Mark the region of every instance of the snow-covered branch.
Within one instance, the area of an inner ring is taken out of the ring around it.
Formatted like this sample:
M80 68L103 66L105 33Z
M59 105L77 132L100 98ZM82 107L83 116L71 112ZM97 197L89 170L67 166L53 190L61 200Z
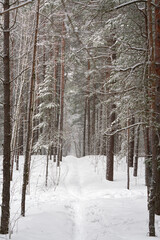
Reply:
M135 0L125 3L123 3L113 8L116 10L127 6L128 6L132 4L138 3L142 3L142 2L146 3L148 1L144 0Z
M144 62L140 62L142 63L138 63L133 66L126 68L123 69L121 68L115 70L118 71L125 72L130 70L131 71L132 71L138 67L144 64Z
M132 91L136 89L136 87L131 87L133 88L126 89L122 91L114 91L104 92L96 91L96 94L107 95L113 95L122 94Z
M137 126L142 125L146 125L146 123L144 122L138 122L140 123L136 123L120 129L118 129L115 131L111 133L109 133L105 132L106 137L107 136L110 136L115 135L115 134L123 131L131 128Z

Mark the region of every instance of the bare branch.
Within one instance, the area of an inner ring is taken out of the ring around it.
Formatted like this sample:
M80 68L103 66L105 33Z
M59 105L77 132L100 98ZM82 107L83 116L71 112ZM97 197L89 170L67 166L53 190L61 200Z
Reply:
M15 10L24 6L30 3L32 3L32 0L28 0L30 1L27 1L14 7L10 8L9 9L4 11L0 13L0 15L4 15L4 14L13 10Z
M16 13L14 21L11 27L9 28L10 30L14 28L12 27L14 27L16 23L18 10L16 8Z
M15 81L17 78L21 76L24 72L30 68L31 67L26 67L28 68L23 69L14 79L9 82L11 82Z
M11 4L10 3L10 7L14 5L18 2L20 1L17 0L15 1Z

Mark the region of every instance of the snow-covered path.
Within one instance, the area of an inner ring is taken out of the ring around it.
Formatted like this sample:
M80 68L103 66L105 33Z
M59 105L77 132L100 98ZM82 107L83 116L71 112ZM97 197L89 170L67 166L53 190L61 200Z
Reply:
M148 239L147 233L148 231L148 218L146 198L146 191L142 174L137 180L131 178L131 191L125 189L126 184L125 167L117 164L115 178L115 182L107 182L104 177L105 160L92 157L76 158L72 156L68 156L64 160L62 164L59 184L55 192L53 185L53 180L50 176L48 190L44 186L44 180L45 166L42 171L43 164L36 165L38 161L35 161L31 177L32 181L30 193L27 197L27 212L25 218L21 218L16 221L12 219L13 232L12 239L15 240L89 240L144 240ZM19 203L20 191L13 199L13 206L15 210ZM157 217L156 223L157 227L157 233L159 236L159 231L158 226L160 221ZM52 176L52 169L49 174Z
M79 162L76 158L72 157L72 161L70 161L71 163L69 167L69 171L67 177L66 175L65 184L65 188L67 192L68 198L72 200L71 201L70 203L74 214L74 224L75 222L74 228L73 239L78 240L84 239L84 223L85 219L84 210L84 197L83 190L81 184L82 172L80 172Z

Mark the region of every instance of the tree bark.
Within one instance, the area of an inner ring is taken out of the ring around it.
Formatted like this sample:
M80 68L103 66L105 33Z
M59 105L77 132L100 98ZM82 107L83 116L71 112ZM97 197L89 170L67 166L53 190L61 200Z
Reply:
M129 148L130 134L130 130L128 127L127 132L127 188L129 191L130 187L130 169L129 154ZM129 119L129 110L128 108L128 113L127 126L129 127L130 124Z
M58 132L57 114L58 107L57 106L57 89L58 73L58 64L57 62L59 50L59 45L58 40L56 41L55 39L56 43L55 41L54 52L54 101L55 105L54 110L54 136L55 134L54 141L53 151L54 157L53 156L54 162L56 162L57 150L57 136L56 136Z
M9 12L8 12L4 14L4 21L3 42L3 49L4 55L3 59L4 77L4 84L3 82L4 90L4 134L3 155L3 186L2 195L1 222L1 226L0 233L3 234L7 234L9 230L10 210L10 174L11 142L11 129L10 108L10 33L9 29L10 25L10 16ZM9 5L9 0L4 0L4 11L8 10L10 6Z
M60 113L59 130L59 135L60 133L59 140L59 146L58 155L57 166L61 165L60 164L60 161L62 161L63 142L63 126L64 104L64 98L65 80L65 74L64 76L65 70L65 37L65 27L64 22L63 20L62 26L62 30L61 49L61 74L60 93Z
M114 169L114 135L110 135L108 140L107 155L107 164L106 179L110 181L113 181ZM110 133L112 134L114 130L113 122L114 122L116 117L115 112L115 106L116 108L115 104L112 104L111 108L110 123L111 129Z
M134 144L135 146L134 139L134 127L130 128L129 130L130 134L129 132L129 154L128 152L129 156L128 156L129 158L129 167L133 167L134 157ZM130 125L133 125L135 122L135 120L133 116L132 116L129 122Z
M134 167L134 171L133 176L136 177L137 177L138 171L138 163L139 149L139 138L140 128L140 124L137 128L136 136L137 138L136 139L135 154Z
M27 186L29 179L29 171L31 154L32 144L33 126L33 109L34 99L35 81L35 67L37 47L38 26L39 24L39 16L40 0L37 0L36 12L35 25L35 30L34 41L33 52L32 67L30 81L29 101L28 108L27 127L27 138L26 142L25 159L24 165L23 180L22 192L21 209L21 215L24 216L25 216L25 211L26 193Z
M145 183L148 189L149 189L151 182L151 174L152 176L151 169L151 165L150 161L151 157L150 142L149 135L149 128L145 126L143 130L144 134L144 140L145 156Z
M47 153L46 166L46 174L45 185L47 188L48 184L48 177L49 163L49 150Z
M155 100L156 122L158 126L156 130L156 143L155 141L156 147L156 162L157 167L156 174L156 183L155 192L156 196L155 201L155 214L160 215L160 147L159 143L160 135L160 125L159 127L160 121L160 2L157 0L155 2L155 3L157 7L155 9L155 71L156 77Z
M92 154L96 155L95 154L96 150L95 152L95 132L96 118L96 94L94 94L93 96L92 107L93 105L92 110L92 128L91 126L92 132L91 130L92 138L91 136L92 142L92 149L91 147Z
M90 68L90 60L88 60L88 80L87 78L88 82L88 89L87 104L87 124L88 122L87 126L88 144L87 143L88 147L88 155L90 155L91 141L91 130L90 132L91 125L90 120L91 122L90 113L90 72L89 74Z
M151 125L152 123L151 130L151 140L152 160L152 176L150 189L149 194L149 205L148 203L149 209L149 236L155 236L155 196L156 176L157 167L156 160L156 145L155 147L156 134L154 125L155 121L155 80L153 79L154 67L154 52L153 35L153 31L152 24L153 26L152 17L152 11L151 0L148 0L147 3L148 31L149 52L149 66L148 75L150 82L152 79L151 86Z
M83 134L83 156L87 155L86 154L86 127L87 113L87 99L85 98L84 114L84 119Z

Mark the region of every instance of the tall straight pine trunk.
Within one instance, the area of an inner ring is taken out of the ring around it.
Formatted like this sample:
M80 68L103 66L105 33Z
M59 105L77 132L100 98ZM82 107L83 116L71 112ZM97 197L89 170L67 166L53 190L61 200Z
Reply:
M96 119L96 94L94 94L92 100L92 119L91 117L92 121L91 133L92 135L91 139L92 141L92 150L91 148L92 152L91 153L95 155L96 154L95 143L95 133Z
M26 141L25 160L24 165L23 180L22 191L21 210L21 215L24 216L25 216L25 212L26 192L27 186L29 179L29 173L32 145L33 125L33 109L34 101L35 81L35 64L36 60L37 44L38 29L39 21L39 16L40 0L37 0L36 12L35 23L35 30L34 39L33 54L32 65L30 81L29 98L28 108L27 125L27 137Z
M111 106L110 123L111 128L110 132L110 136L108 138L107 155L107 164L106 175L106 179L110 181L113 181L114 169L114 135L112 135L113 131L114 131L113 122L114 122L116 117L115 112L115 106L116 108L115 104L112 104Z
M62 31L61 48L61 74L60 91L60 113L59 130L60 135L59 138L59 146L58 153L57 166L61 165L60 164L60 161L62 161L63 142L63 124L64 118L63 120L64 112L64 98L65 80L65 74L64 76L65 70L65 37L65 27L64 22L63 20L62 27Z
M84 118L83 133L83 156L87 155L86 154L86 128L87 114L87 98L85 98L84 111Z
M3 234L7 234L9 230L10 210L10 172L11 144L11 132L10 111L10 33L9 29L10 23L10 16L9 12L8 12L4 14L4 20L3 41L3 52L4 57L3 57L4 79L4 84L3 82L4 90L4 134L3 155L3 186L2 195L1 222L1 226L0 233ZM9 9L9 0L4 0L4 11Z
M87 101L87 124L88 122L87 130L87 134L88 140L87 138L88 142L87 141L88 148L88 155L90 155L91 141L91 125L90 120L91 122L90 111L90 74L89 72L91 67L90 66L90 60L88 60L88 79L87 77L88 85L88 90L87 94L88 92Z
M130 134L128 135L130 136L129 139L129 150L128 157L129 159L128 158L129 162L129 167L133 167L134 157L134 147L135 143L134 138L134 127L131 127L129 130ZM129 125L133 125L135 122L134 116L131 116L131 117L129 121Z
M149 236L155 236L155 197L156 177L157 166L156 151L156 142L155 144L156 137L155 118L155 84L154 65L154 51L153 32L153 28L152 9L151 0L147 0L147 10L148 30L148 38L149 52L148 63L149 61L148 74L149 80L151 83L150 95L151 101L150 108L151 106L151 145L152 159L151 163L152 167L152 171L151 184L149 190L149 205L148 203L149 209Z
M151 150L149 134L149 128L145 126L143 130L144 140L145 156L145 183L148 189L149 190L151 178L151 169L150 164Z
M53 151L54 157L54 162L56 162L57 150L57 137L56 135L58 131L57 114L57 109L58 111L57 104L57 88L58 72L58 60L57 62L58 58L59 50L59 46L58 39L55 43L54 50L54 101L55 105L54 110L54 136L55 134L54 141Z
M137 177L138 171L138 164L139 150L139 144L140 136L139 138L140 132L140 124L137 128L136 133L136 137L135 152L134 167L134 169L133 176Z
M158 126L156 130L156 143L155 141L156 147L156 160L157 164L156 175L156 181L155 192L156 196L155 201L155 214L160 215L160 171L158 170L160 167L160 147L159 143L160 131L160 90L160 1L158 0L155 1L157 7L155 9L155 73L156 77L155 98L156 119L155 119Z

